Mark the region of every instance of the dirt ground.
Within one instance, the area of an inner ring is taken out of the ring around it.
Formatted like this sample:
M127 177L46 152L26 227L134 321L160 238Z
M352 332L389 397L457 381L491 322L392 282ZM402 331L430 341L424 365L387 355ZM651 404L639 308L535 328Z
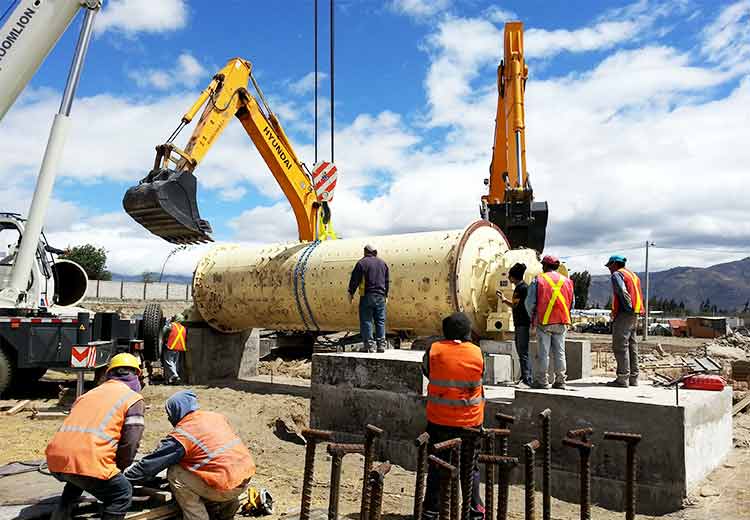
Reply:
M227 416L250 448L257 462L258 473L254 481L256 486L268 488L275 500L275 514L268 518L293 517L299 509L304 456L304 446L278 438L274 432L274 425L279 418L292 427L302 428L309 423L309 400L297 397L253 394L243 391L240 385L224 387L194 387L203 408L219 411ZM727 461L713 473L687 502L684 510L660 518L666 520L747 519L750 508L750 493L745 489L750 476L750 414L741 414L735 418L735 449ZM27 410L15 416L0 417L0 464L21 460L43 459L46 444L63 419L31 420L31 412ZM383 508L384 515L391 519L409 517L413 507L414 473L395 466L387 477ZM171 430L162 407L165 399L180 387L147 386L143 392L147 405L147 427L141 447L142 454L154 448L161 437ZM355 455L344 458L340 511L350 518L355 518L360 502L362 470L362 456ZM73 381L57 374L55 379L46 378L33 389L18 397L32 398L31 406L40 409L50 409L56 404L60 383L73 386ZM316 461L316 474L313 497L313 508L327 508L330 460L320 447ZM553 499L553 519L578 519L578 505ZM515 487L511 490L510 519L523 519L523 488ZM593 507L592 518L604 520L622 518L623 514Z

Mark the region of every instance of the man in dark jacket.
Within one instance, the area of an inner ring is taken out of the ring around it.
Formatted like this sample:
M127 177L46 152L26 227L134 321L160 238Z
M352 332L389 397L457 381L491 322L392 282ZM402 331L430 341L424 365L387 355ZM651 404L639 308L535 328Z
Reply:
M498 291L498 295L504 303L512 308L513 319L515 334L515 347L518 355L521 372L521 386L525 385L532 386L532 377L529 359L530 317L525 306L525 302L528 292L528 286L523 279L526 269L526 265L522 263L515 263L508 272L508 279L515 286L511 301Z
M369 244L364 247L364 257L357 262L352 272L348 290L350 303L353 301L355 292L360 291L359 310L360 328L364 352L375 352L373 345L373 321L375 328L375 339L377 346L377 352L384 352L386 344L385 329L386 309L389 287L389 270L387 264L381 259L377 257L377 250Z

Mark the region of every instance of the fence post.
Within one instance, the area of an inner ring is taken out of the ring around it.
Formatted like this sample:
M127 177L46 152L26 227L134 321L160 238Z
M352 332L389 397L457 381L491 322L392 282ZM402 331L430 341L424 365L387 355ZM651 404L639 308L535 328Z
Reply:
M148 282L143 282L143 300L145 300L148 298L146 297L147 291L147 286Z
M120 299L123 300L124 300L124 280L121 280L120 295Z
M185 289L185 300L186 302L189 301L189 298L190 284L186 284Z
M96 282L96 298L98 299L100 295L99 288L100 290L100 280L97 279Z
M167 282L166 289L166 300L169 300L169 292L170 284L171 283Z

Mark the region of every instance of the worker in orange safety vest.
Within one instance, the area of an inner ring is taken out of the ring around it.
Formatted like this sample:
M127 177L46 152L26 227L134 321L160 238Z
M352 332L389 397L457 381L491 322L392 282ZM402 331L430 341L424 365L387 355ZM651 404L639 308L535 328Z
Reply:
M183 315L179 314L172 317L162 330L162 357L165 383L175 385L181 384L181 379L179 374L179 370L182 358L182 353L186 352L187 348L186 341L187 331L186 327L182 324Z
M72 507L85 491L97 498L103 505L102 520L122 520L130 507L132 496L132 486L121 472L133 462L144 430L144 406L139 378L141 372L139 359L127 352L113 356L107 369L105 382L80 396L75 402L70 413L46 448L46 459L48 468L52 475L65 484L59 504L52 516L53 520L62 520L70 517Z
M610 271L613 291L612 304L612 346L617 365L616 379L607 383L608 386L623 387L638 386L639 367L638 360L638 349L636 331L638 317L644 314L644 305L640 279L636 274L626 268L626 258L620 255L612 255L605 265Z
M483 383L484 363L481 349L470 341L472 326L470 319L461 311L444 318L442 324L444 340L432 343L424 355L422 369L429 382L426 408L427 428L431 445L458 437L462 438L461 463L470 465L472 474L471 489L462 489L463 496L471 495L470 519L477 520L483 519L483 509L479 493L479 481L480 475L477 462L477 451L470 448L476 439L469 439L473 434L463 428L481 428L484 418L484 394ZM438 519L440 493L438 472L431 465L428 472L423 511L424 520Z
M571 311L575 303L574 290L572 280L557 272L561 261L556 257L547 254L542 260L542 272L530 284L525 304L528 312L537 327L537 343L530 349L533 377L532 388L543 389L551 388L548 382L548 371L551 356L554 375L553 389L565 389L566 373L565 342L566 333L571 321Z
M133 482L153 477L168 467L167 476L174 495L182 511L183 520L231 520L240 506L238 498L247 490L256 469L253 459L247 448L223 415L213 412L200 410L195 392L184 390L176 393L167 400L165 407L168 418L174 429L161 442L156 450L128 468L123 474Z

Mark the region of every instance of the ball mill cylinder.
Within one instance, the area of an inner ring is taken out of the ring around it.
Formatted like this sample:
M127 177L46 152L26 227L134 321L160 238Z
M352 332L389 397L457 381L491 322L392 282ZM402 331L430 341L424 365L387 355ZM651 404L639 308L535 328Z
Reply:
M221 245L212 249L198 262L193 281L193 297L198 311L209 325L222 332L236 332L253 328L298 331L338 331L359 329L357 294L353 303L349 303L348 286L352 269L363 254L363 247L368 243L373 245L390 269L390 289L387 307L387 327L389 331L406 331L419 335L440 334L444 317L458 310L466 312L473 322L476 334L485 335L489 317L497 308L496 289L501 288L500 278L506 276L510 254L507 240L499 229L488 221L480 220L461 230L428 232L249 248L238 245ZM537 261L532 251L526 250L523 260Z

